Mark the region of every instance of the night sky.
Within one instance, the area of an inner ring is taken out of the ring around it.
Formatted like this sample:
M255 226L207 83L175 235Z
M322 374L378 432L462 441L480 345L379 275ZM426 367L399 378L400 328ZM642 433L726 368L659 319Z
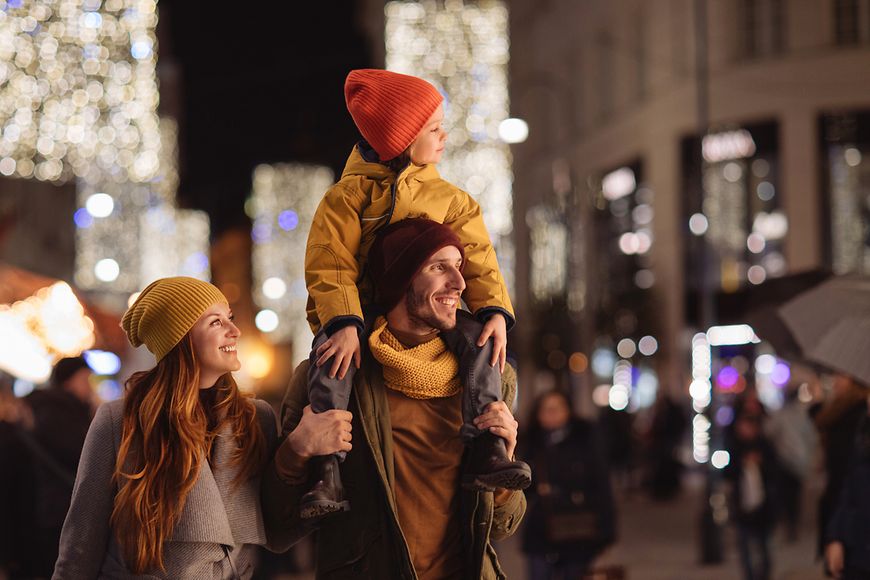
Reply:
M368 47L356 23L358 18L353 0L325 3L316 2L224 3L203 3L180 0L160 0L160 58L176 63L179 83L162 72L161 113L178 117L180 125L181 182L178 194L180 206L207 210L212 220L213 236L230 227L247 224L242 204L250 192L252 170L257 164L296 161L329 165L338 176L358 135L344 104L343 82L350 69L371 66Z

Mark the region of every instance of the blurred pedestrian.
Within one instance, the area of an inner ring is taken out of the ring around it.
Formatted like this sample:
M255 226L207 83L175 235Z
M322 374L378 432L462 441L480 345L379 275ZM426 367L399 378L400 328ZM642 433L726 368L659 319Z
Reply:
M730 483L732 520L736 526L739 552L745 580L769 580L772 567L769 544L777 510L775 485L778 471L775 452L763 434L761 416L751 404L745 412L737 414L731 426L731 432L727 437L731 460L725 470L725 477Z
M778 458L780 467L778 486L780 493L780 504L788 541L793 542L797 541L802 502L803 483L812 470L818 442L816 431L806 407L798 398L800 383L794 382L785 388L785 400L782 408L772 414L764 424L765 434L771 442Z
M846 580L870 580L870 494L867 493L870 488L870 422L865 415L858 428L849 467L843 482L843 486L825 531L825 563L828 570L834 578Z
M659 500L668 500L679 494L683 465L678 456L678 450L683 438L687 424L685 413L682 407L678 404L667 394L660 393L653 408L653 415L649 432L650 442L650 469L649 484L652 498Z
M127 382L125 398L101 405L88 432L77 475L71 505L63 529L53 579L69 579L149 577L214 579L251 578L256 545L267 544L259 499L259 476L276 439L276 420L270 405L242 395L231 374L241 366L235 350L240 336L226 298L215 286L192 278L178 277L159 279L145 288L121 320L132 346L144 345L155 355L156 365L150 370L134 373Z
M20 435L22 431L32 429L33 421L29 407L12 393L12 378L0 371L0 474L0 559L0 578L35 578L38 561L33 544L34 530L32 512L35 504L32 459Z
M820 436L824 457L824 466L826 477L825 488L819 500L818 515L818 552L821 556L824 552L826 530L839 500L839 496L844 484L858 429L867 414L867 389L846 375L837 374L832 377L831 391L829 399L811 408L810 412Z
M523 532L522 547L528 558L529 580L572 580L582 578L592 565L595 559L615 538L615 511L607 464L601 439L595 424L574 415L567 395L561 391L551 391L539 397L534 404L529 427L523 438L523 455L532 465L535 475L532 486L526 491L528 503L527 521Z
M634 415L624 410L617 410L608 405L602 409L598 423L603 432L602 440L604 444L605 454L617 489L624 493L636 490L638 483L636 479L636 443Z
M25 437L34 472L35 500L33 515L34 536L32 542L37 568L31 572L37 577L50 577L57 557L62 526L70 504L75 476L89 426L96 408L97 398L90 382L92 370L81 356L61 359L53 368L47 388L34 390L25 400L32 411L34 422L30 437L26 432L20 434Z

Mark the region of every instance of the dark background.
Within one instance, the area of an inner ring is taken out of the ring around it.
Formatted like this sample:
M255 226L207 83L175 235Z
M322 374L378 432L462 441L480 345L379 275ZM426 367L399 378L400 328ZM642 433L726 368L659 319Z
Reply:
M349 70L371 66L368 47L359 26L359 9L353 0L331 1L329 10L320 2L219 3L216 8L187 0L161 0L158 30L160 61L158 72L161 82L161 112L179 120L180 177L179 206L206 210L211 218L213 238L231 227L247 224L242 204L250 192L252 171L257 164L297 161L327 165L339 176L352 146L359 137L344 103L343 82Z

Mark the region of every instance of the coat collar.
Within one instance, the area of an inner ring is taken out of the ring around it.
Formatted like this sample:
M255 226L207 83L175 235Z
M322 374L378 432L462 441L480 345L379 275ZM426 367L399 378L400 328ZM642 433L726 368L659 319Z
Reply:
M225 468L213 470L209 462L203 461L197 480L187 497L181 516L173 531L171 541L200 542L212 542L230 546L238 546L244 544L266 544L266 538L258 498L259 479L253 479L236 486L233 481L237 473L235 468ZM231 425L223 425L214 442L213 465L229 465L235 445Z
M342 173L342 179L347 177L360 176L378 181L391 182L396 181L400 183L412 180L422 182L441 178L434 164L419 166L412 163L397 176L387 167L378 161L376 154L372 156L369 145L362 141L353 147Z

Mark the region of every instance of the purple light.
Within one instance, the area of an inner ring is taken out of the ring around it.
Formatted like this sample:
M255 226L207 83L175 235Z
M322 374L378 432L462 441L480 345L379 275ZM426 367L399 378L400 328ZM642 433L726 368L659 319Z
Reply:
M728 366L724 366L717 375L717 382L720 387L730 389L736 385L740 377L739 372L734 367Z
M286 231L293 231L298 225L299 221L298 214L292 210L285 210L278 215L278 223L281 228Z
M108 401L115 400L121 397L123 393L123 390L120 384L114 380L105 380L100 382L98 389L98 393L102 399Z
M75 223L78 228L83 229L90 228L93 224L94 220L90 213L84 208L80 208L75 211L73 218Z
M717 425L722 426L726 426L730 425L733 421L734 417L734 412L731 406L724 405L719 408L716 413L715 417Z
M771 381L776 385L781 387L788 383L790 376L790 369L787 364L780 362L775 365L771 375Z
M207 269L209 264L208 258L203 252L197 252L187 257L184 265L185 269L188 273L199 274L203 272Z
M270 225L261 221L259 221L253 225L251 234L252 238L255 243L263 243L270 240L272 236L272 229Z

